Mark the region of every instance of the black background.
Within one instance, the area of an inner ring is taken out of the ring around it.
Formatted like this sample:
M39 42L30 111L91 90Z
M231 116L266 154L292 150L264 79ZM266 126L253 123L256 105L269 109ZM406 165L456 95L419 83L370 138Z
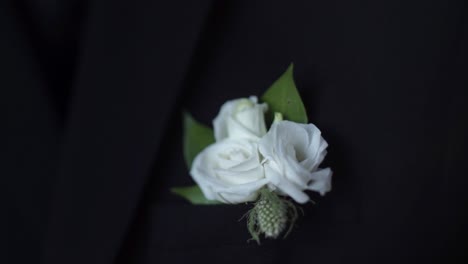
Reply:
M466 138L468 131L467 87L468 40L467 7L465 1L425 0L350 1L346 0L314 1L188 1L125 0L61 1L10 0L0 2L0 106L1 120L0 147L2 155L0 170L1 240L0 263L199 263L298 263L467 263L468 145ZM287 67L290 62L295 62L295 79L308 111L309 119L321 129L330 146L325 164L334 170L333 191L323 197L312 194L317 204L304 206L305 213L287 240L265 241L261 246L246 242L249 237L244 221L238 221L250 206L194 206L169 193L169 187L193 184L181 156L182 110L188 110L200 121L209 124L223 102L230 99L261 94Z

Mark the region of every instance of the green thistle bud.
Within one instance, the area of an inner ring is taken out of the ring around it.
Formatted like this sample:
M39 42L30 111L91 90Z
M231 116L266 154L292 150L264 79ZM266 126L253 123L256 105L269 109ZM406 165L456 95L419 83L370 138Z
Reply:
M285 228L287 221L287 209L284 203L279 203L275 204L270 200L265 199L261 199L255 206L257 209L257 221L259 228L260 232L264 234L267 237L272 238L276 238L282 233Z
M248 214L248 229L251 234L253 239L260 243L260 239L259 235L262 234L266 237L275 239L281 235L289 225L289 229L285 236L290 232L297 218L297 210L294 204L288 200L278 196L275 192L270 191L267 187L260 191L260 197Z

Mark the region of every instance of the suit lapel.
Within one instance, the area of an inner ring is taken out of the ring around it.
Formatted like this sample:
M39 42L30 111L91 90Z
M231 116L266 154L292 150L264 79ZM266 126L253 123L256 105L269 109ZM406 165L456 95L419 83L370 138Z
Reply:
M14 8L12 1L0 1L0 120L2 120L0 141L1 151L3 155L0 164L0 206L2 210L2 216L0 222L0 244L6 245L6 255L4 245L0 250L0 263L27 263L37 259L40 253L38 248L46 225L50 186L55 177L54 168L60 130L50 97L34 53L34 48L26 31L20 15L21 10ZM6 257L11 259L2 261ZM1 243L6 240L6 244Z
M143 188L149 174L153 156L157 149L169 116L183 79L206 14L211 1L131 1L99 0L91 6L82 45L81 62L78 71L78 79L71 95L71 102L60 163L59 176L44 254L44 263L97 263L101 264L112 263L121 244L142 194Z

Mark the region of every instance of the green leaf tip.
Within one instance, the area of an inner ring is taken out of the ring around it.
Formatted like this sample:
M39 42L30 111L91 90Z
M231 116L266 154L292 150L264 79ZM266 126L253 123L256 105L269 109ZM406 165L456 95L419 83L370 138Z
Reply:
M195 205L213 205L220 204L220 202L213 200L207 200L200 188L196 185L193 186L183 187L177 187L171 188L171 192L184 198L190 202Z
M183 150L184 158L187 165L190 170L193 161L196 156L205 148L211 144L215 142L213 130L210 128L196 121L188 112L184 112L184 121Z
M215 142L213 130L210 128L196 121L188 112L183 112L183 127L184 131L183 138L183 153L185 161L190 171L190 169L194 158L206 147ZM177 187L171 188L171 192L184 198L193 204L200 205L219 204L219 202L206 199L199 186L195 185L194 186L184 187Z
M262 101L267 103L269 107L269 114L271 115L276 112L282 113L285 120L301 123L308 123L307 113L294 81L293 72L294 65L292 62L287 69L270 87L261 97Z

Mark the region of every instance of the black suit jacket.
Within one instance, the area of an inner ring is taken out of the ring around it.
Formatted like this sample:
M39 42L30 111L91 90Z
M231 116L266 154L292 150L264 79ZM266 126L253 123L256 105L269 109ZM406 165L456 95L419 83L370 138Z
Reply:
M5 242L0 259L0 263L90 264L133 263L293 263L415 263L467 263L467 201L468 111L467 107L468 19L465 1L341 1L201 1L112 0L48 2L9 0L0 3L0 99L2 122L1 132L0 201L2 208L0 240ZM181 148L181 112L186 109L202 122L209 124L223 102L229 99L262 94L293 60L295 64L295 79L308 111L310 121L319 126L330 146L325 165L334 169L333 190L324 197L312 196L317 204L304 206L305 214L286 240L266 241L260 246L250 241L245 222L239 218L249 209L249 205L194 206L170 193L169 187L193 184L183 161Z

